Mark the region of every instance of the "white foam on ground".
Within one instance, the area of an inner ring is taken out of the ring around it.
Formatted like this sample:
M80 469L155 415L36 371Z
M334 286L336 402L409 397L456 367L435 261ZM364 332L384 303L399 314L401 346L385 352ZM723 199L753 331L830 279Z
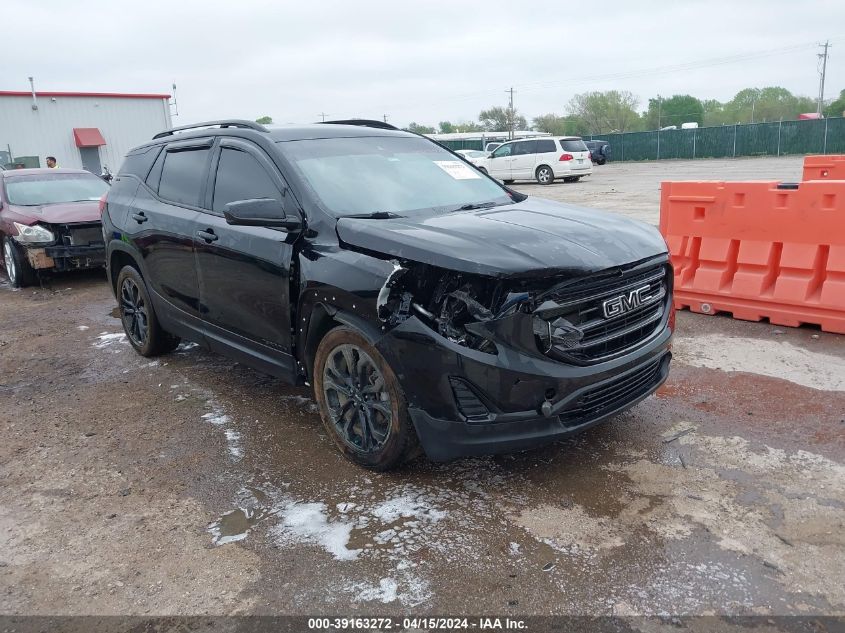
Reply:
M353 583L347 587L347 590L355 594L353 598L353 602L366 602L375 601L383 603L389 603L397 600L399 586L396 580L389 578L381 578L377 587L366 583Z
M81 325L77 326L77 329L81 331L84 331L89 329L89 326L84 325Z
M98 349L103 349L117 343L127 343L126 334L122 332L118 333L111 333L103 332L97 336L97 340L92 345Z
M215 425L222 426L229 424L231 421L231 417L225 413L225 411L222 406L213 401L208 401L207 405L211 407L211 411L201 416L202 419Z
M403 518L413 518L435 524L446 516L446 512L435 508L423 497L406 494L383 501L376 505L371 512L373 516L385 523L392 523Z
M241 434L232 429L226 429L225 434L227 442L229 454L236 461L242 459L244 452L241 443Z
M783 379L804 386L825 391L845 391L845 359L795 346L787 342L712 334L693 337L678 336L674 339L673 346L674 359L685 364L730 372L743 372Z
M348 544L353 526L351 522L335 521L330 521L326 514L326 505L322 503L301 503L295 502L286 505L280 512L280 522L273 530L276 536L284 541L304 541L318 544L338 560L355 560L362 551L358 549L349 549Z

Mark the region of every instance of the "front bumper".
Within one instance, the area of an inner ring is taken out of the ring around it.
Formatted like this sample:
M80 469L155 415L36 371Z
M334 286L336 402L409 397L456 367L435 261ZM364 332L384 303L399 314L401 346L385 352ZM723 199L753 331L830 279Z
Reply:
M431 460L444 461L459 457L519 451L545 444L584 430L632 406L654 392L668 378L671 332L667 327L636 350L610 361L588 366L569 365L545 357L529 355L501 345L497 355L482 353L456 344L438 335L413 316L385 335L375 344L394 369L408 400L409 412L424 450Z
M105 263L105 245L90 245L88 246L63 246L29 247L24 248L28 261L33 268L41 270L50 270L63 271L103 267Z

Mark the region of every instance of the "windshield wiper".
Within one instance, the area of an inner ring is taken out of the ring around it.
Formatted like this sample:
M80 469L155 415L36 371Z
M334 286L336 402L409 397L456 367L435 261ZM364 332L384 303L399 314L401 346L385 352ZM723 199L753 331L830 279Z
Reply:
M399 215L392 212L382 211L377 211L377 212L357 214L345 215L339 216L343 218L366 219L390 219L404 217Z
M501 203L491 201L491 202L465 204L459 207L452 210L452 212L485 209L491 208Z

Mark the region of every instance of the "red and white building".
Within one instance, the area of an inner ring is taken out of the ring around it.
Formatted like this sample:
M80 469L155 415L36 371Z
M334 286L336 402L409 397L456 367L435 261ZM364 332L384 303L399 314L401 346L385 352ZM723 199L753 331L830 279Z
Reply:
M25 157L27 166L46 166L46 156L55 156L61 168L82 168L98 175L105 166L115 173L126 154L131 148L151 139L154 134L172 126L169 102L170 94L140 94L61 92L0 91L0 165L7 165Z

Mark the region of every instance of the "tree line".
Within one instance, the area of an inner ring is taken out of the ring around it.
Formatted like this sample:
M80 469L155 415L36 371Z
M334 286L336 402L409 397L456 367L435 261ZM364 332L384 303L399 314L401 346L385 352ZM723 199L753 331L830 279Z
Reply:
M741 89L730 101L722 102L714 99L702 100L690 95L677 95L649 98L644 110L640 111L640 98L627 91L595 91L575 95L569 102L563 114L549 113L533 118L530 128L527 119L517 111L498 106L481 111L477 122L467 121L460 122L440 121L437 127L412 122L405 129L422 134L464 132L503 131L510 129L522 130L531 129L556 135L590 135L651 130L693 122L701 126L714 126L796 119L800 113L816 112L816 102L813 98L792 94L787 88L775 87ZM845 116L845 90L841 90L838 98L824 109L825 116Z

